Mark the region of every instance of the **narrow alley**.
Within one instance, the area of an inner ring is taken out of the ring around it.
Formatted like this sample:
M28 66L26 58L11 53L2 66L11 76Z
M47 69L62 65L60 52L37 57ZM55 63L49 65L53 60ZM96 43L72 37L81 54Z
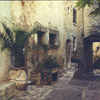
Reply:
M100 100L100 0L5 0L1 0L0 5L1 9L0 10L0 100Z

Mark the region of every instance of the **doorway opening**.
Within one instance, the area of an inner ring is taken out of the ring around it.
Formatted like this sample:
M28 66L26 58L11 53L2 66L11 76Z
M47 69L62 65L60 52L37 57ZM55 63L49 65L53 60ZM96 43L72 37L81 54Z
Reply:
M71 46L71 42L72 41L68 40L66 42L66 66L68 66L68 64L70 61L70 54Z
M94 69L100 69L100 42L93 42L93 65Z
M100 36L98 35L91 35L87 37L84 39L84 64L85 62L84 71L87 72L93 72L93 70L98 68L100 65L99 66L100 61L99 57L100 59L100 49L99 51L100 45Z

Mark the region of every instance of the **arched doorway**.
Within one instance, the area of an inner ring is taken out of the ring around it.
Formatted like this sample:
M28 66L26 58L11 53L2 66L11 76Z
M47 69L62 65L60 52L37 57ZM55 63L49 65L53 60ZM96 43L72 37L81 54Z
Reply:
M87 72L92 72L94 68L94 49L93 51L94 48L93 47L95 43L96 42L100 43L100 35L98 34L94 34L96 35L91 35L85 38L84 41L84 59L85 67L84 65L85 69L84 71Z
M68 64L70 61L70 55L71 51L70 53L71 49L71 42L72 41L68 40L66 42L66 66L68 66Z

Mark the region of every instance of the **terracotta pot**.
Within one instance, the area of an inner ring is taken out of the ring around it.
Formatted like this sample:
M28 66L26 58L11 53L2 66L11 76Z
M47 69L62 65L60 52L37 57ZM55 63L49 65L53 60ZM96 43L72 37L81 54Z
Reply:
M36 83L36 85L40 85L41 83L41 73L37 73L39 74L31 74L31 76L30 80Z

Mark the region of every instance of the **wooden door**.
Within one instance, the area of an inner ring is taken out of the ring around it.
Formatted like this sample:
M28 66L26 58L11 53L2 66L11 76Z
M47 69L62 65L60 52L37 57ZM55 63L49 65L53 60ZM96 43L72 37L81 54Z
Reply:
M67 66L70 59L70 53L71 45L70 40L67 40L66 43L66 66Z

